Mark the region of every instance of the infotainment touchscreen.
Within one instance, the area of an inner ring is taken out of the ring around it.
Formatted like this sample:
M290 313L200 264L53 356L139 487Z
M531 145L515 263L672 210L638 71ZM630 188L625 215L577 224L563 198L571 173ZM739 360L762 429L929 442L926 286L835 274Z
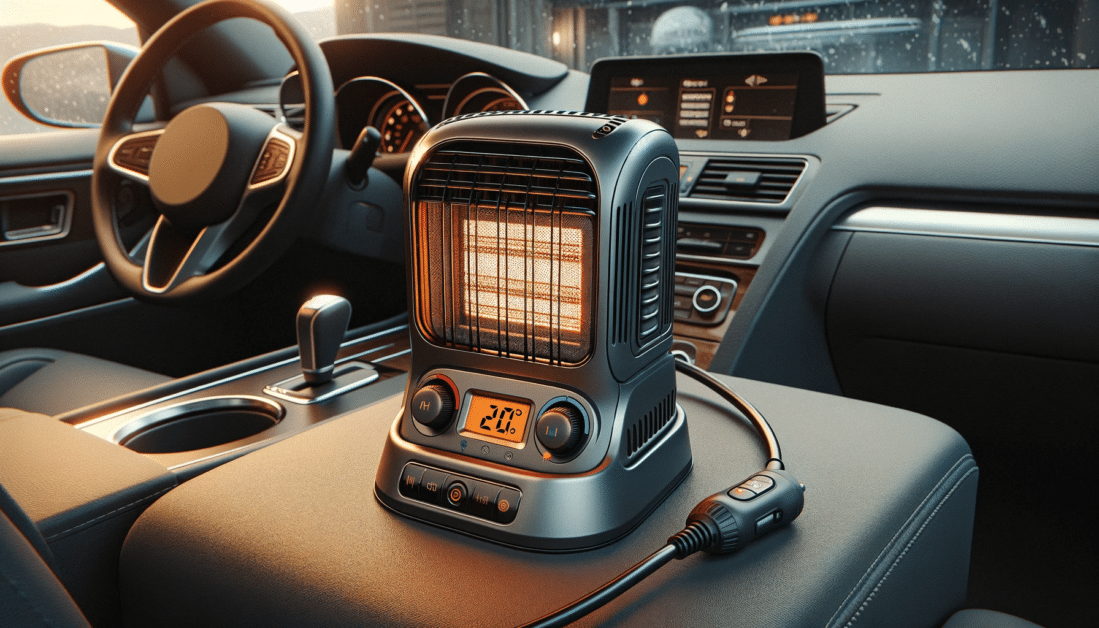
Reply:
M666 127L676 139L699 139L776 141L798 137L823 126L825 117L822 61L815 53L735 54L601 59L593 66L586 107L587 111L651 120Z

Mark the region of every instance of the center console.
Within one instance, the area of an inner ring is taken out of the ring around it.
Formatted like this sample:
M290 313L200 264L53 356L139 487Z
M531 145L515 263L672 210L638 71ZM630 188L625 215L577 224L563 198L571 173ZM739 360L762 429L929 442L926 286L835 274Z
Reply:
M371 493L389 433L397 428L403 402L398 394L221 466L168 493L142 515L128 537L121 561L124 619L134 625L508 626L530 621L594 589L664 544L697 501L758 471L764 452L747 423L707 390L680 377L678 400L691 426L694 468L675 492L624 538L603 547L574 553L542 553L511 548L390 512ZM877 405L746 380L722 378L766 415L780 436L787 465L805 485L805 509L799 519L732 556L696 556L673 563L581 622L585 625L638 625L843 626L857 618L859 625L938 626L964 601L978 472L966 444L952 429L926 417Z

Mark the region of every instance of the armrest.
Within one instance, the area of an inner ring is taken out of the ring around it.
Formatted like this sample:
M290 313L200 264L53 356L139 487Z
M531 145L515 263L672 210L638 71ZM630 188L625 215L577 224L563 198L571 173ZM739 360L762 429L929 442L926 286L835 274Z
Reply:
M100 625L118 614L117 568L122 542L136 517L158 497L176 485L176 478L162 466L145 457L81 431L45 415L4 408L0 412L0 483L37 526L53 554L58 575L93 625Z

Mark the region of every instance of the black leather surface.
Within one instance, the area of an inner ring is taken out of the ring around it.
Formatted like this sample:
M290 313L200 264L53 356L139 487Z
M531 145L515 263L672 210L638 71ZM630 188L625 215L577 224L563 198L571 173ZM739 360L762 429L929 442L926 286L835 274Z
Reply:
M399 409L399 397L330 421L297 436L214 469L162 497L137 520L124 546L121 567L125 620L134 625L278 625L507 626L534 619L594 589L663 545L699 499L743 480L762 467L764 451L745 421L732 419L715 397L681 378L680 402L687 413L695 456L695 469L680 488L633 533L608 547L582 553L555 555L521 552L406 519L383 509L372 496L375 472L385 436ZM682 625L797 626L854 624L859 616L874 618L858 625L938 626L963 603L976 472L966 444L953 430L926 417L860 402L735 378L732 384L770 419L782 444L788 468L807 486L803 515L791 525L728 557L697 556L674 562L587 619L581 625Z
M955 613L942 628L1040 628L1038 625L1024 619L1011 615L995 611L983 609L966 609Z
M117 565L123 539L137 514L157 497L175 485L175 477L162 466L143 456L85 433L50 417L5 408L0 410L0 482L36 525L51 550L57 574L93 624L102 625L118 620Z
M28 541L4 513L0 512L0 602L0 626L27 628L36 626L51 627L88 627L88 623L64 588Z
M170 381L168 377L139 369L92 357L58 350L33 348L0 352L0 407L9 407L52 416Z

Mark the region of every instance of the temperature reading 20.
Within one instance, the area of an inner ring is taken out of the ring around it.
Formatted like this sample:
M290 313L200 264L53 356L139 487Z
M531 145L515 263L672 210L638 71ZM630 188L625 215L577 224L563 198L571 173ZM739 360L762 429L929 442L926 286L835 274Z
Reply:
M481 419L479 428L483 433L492 430L499 434L515 436L516 430L512 425L513 419L522 417L524 411L520 408L515 408L490 404L492 412Z
M491 396L477 392L471 392L467 418L461 431L474 436L487 437L518 444L524 441L527 423L532 403L524 400Z

